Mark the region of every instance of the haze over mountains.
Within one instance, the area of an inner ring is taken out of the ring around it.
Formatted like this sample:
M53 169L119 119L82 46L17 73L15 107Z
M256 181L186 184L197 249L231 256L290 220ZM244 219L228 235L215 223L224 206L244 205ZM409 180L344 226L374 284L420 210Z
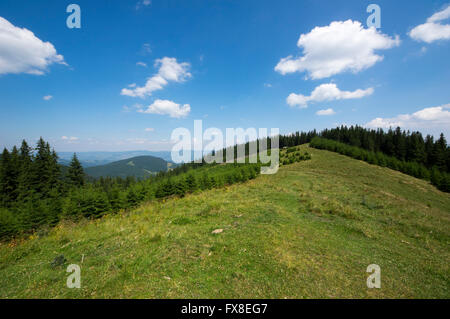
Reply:
M161 158L147 155L148 156L139 156L117 161L103 165L90 167L85 168L85 173L90 176L95 178L106 177L118 177L125 178L129 176L133 176L139 179L143 179L162 171L167 171L173 164Z
M76 152L76 154L82 166L86 168L96 166L108 164L113 162L131 158L139 156L149 156L158 157L168 162L171 161L171 151L142 151L138 150L136 151L124 151L116 152L98 151L80 152ZM58 152L59 160L60 164L65 165L69 165L70 162L74 153L74 152Z

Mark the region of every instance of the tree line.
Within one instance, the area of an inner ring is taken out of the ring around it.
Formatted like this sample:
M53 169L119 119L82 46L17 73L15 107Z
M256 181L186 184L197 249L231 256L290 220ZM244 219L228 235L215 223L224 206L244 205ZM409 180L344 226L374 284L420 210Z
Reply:
M424 138L420 132L412 132L403 130L399 127L385 131L382 129L369 129L359 126L342 126L332 129L326 129L319 132L315 130L307 132L296 132L292 134L280 136L279 143L280 147L289 147L311 142L314 137L321 137L364 149L373 152L380 152L386 155L394 157L401 161L414 162L421 164L430 169L434 167L441 172L450 172L450 148L447 144L444 134L440 134L440 138L436 139L431 135L428 135Z
M96 180L89 178L84 171L75 153L68 168L58 164L58 155L41 137L34 149L24 140L19 148L15 146L9 151L5 148L0 157L0 238L10 238L20 234L47 229L55 225L63 218L77 220L81 218L97 218L107 214L135 207L144 201L173 196L184 196L189 193L225 186L255 178L259 174L260 164L236 164L222 165L202 163L187 163L179 166L168 172L160 172L156 176L138 181L134 177L120 178L103 177Z
M390 156L380 152L369 151L360 147L354 146L331 140L319 137L315 137L310 141L310 146L319 149L323 149L339 153L356 159L365 161L371 164L387 167L418 178L428 180L439 189L445 192L450 192L450 174L439 170L437 166L433 166L432 169L428 169L425 165L416 161L410 161L400 160L394 156Z
M41 137L34 148L24 140L19 148L15 146L10 150L5 148L0 156L0 238L13 236L32 231L41 227L55 225L62 218L100 217L104 214L134 207L143 201L170 196L183 196L187 193L224 186L254 178L259 172L260 164L237 164L219 165L215 163L209 164L204 160L199 163L185 163L165 172L161 172L145 180L139 181L132 177L126 179L105 177L95 180L86 176L75 153L69 167L59 165L57 153ZM424 139L420 132L403 131L399 128L383 131L382 129L372 130L357 126L332 128L319 132L315 130L279 136L279 148L287 148L312 142L317 136L337 143L315 141L312 146L320 147L335 151L382 166L386 166L416 177L426 179L443 191L449 191L450 149L443 134L436 140L429 134ZM281 163L285 164L310 158L304 157L286 152L287 158L283 158ZM225 160L227 151L232 151L237 158L237 146L222 150ZM271 138L267 139L269 153L272 145ZM249 143L245 143L246 155L249 155Z

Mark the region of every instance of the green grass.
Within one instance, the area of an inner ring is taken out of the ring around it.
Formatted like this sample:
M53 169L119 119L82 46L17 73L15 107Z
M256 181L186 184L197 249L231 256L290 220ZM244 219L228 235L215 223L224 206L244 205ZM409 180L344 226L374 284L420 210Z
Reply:
M28 240L0 244L0 298L334 298L450 298L449 260L450 196L437 190L428 183L386 168L375 166L334 153L301 146L301 151L310 153L313 159L282 166L276 175L263 175L246 183L177 198L148 203L131 212L106 216L101 219L74 224L64 222L41 237L36 235ZM66 266L72 263L81 265L81 289L66 288ZM366 267L373 263L381 266L381 289L368 289L366 285ZM67 260L65 265L52 268L51 262L62 253ZM223 229L222 233L212 234L213 229Z

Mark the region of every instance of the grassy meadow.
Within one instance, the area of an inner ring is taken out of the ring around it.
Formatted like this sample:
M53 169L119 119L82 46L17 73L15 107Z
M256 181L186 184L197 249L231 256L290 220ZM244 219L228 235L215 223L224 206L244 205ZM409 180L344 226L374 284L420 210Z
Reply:
M301 145L300 149L311 154L312 159L282 166L276 175L263 175L247 182L176 198L149 202L132 211L107 215L97 220L83 220L77 223L63 222L47 232L37 233L30 238L0 243L0 298L450 298L450 195L438 190L427 182L389 169L372 165L334 153ZM366 268L369 264L378 264L381 268L381 289L368 289ZM81 268L81 289L66 288L68 264L79 264ZM62 254L66 260L63 265L52 266L52 261Z

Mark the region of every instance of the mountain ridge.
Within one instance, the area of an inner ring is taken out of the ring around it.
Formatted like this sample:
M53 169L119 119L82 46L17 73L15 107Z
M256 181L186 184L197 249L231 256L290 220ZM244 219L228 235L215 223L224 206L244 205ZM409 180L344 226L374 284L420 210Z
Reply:
M146 178L155 174L161 171L167 171L169 167L173 165L173 164L161 158L148 155L141 156L137 156L101 165L89 167L85 167L85 173L93 178L108 177L118 177L125 178L129 176L133 176L139 179Z
M154 151L137 150L133 151L94 151L72 152L58 152L59 159L59 163L63 165L69 165L74 153L76 154L78 159L84 168L103 165L122 160L139 156L151 156L161 158L168 162L172 161L171 160L171 151Z

